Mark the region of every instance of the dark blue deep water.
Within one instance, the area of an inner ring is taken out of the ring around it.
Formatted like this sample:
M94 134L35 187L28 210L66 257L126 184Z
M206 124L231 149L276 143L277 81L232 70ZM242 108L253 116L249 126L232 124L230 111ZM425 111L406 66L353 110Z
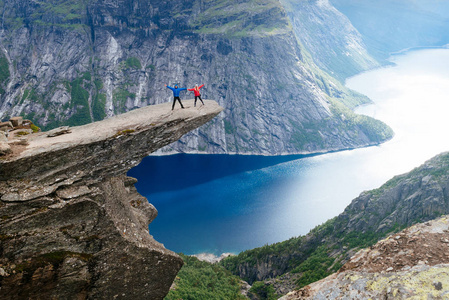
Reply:
M291 237L287 234L281 234L276 227L270 228L274 213L273 208L279 205L280 198L289 175L277 170L274 166L304 157L302 156L282 156L272 157L258 156L177 154L166 156L150 156L144 159L140 165L129 171L128 175L138 178L137 189L143 195L158 209L158 216L149 227L151 234L169 249L188 254L207 252L217 254L225 252L237 252Z

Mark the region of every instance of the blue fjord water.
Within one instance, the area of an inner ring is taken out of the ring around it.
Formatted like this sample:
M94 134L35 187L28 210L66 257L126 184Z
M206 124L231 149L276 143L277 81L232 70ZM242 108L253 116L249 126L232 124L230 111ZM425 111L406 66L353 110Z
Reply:
M129 171L128 175L138 178L137 189L159 210L159 215L149 226L150 234L172 251L193 254L205 252L216 254L227 252L237 253L244 250L281 241L307 233L312 228L341 213L348 204L364 190L376 188L395 175L407 172L438 153L449 150L449 140L446 135L449 127L449 49L433 49L409 52L393 57L394 66L363 73L348 80L346 85L370 97L375 104L359 108L357 113L363 113L382 120L391 126L395 132L395 137L390 141L379 146L308 157L300 156L279 156L273 157L257 156L180 154L167 156L151 156L144 159L140 165Z

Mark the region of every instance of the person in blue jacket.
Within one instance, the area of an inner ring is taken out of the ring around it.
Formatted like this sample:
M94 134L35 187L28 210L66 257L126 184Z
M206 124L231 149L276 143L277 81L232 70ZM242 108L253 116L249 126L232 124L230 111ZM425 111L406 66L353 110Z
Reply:
M174 105L175 107L176 100L178 100L182 108L184 108L184 107L179 96L181 91L186 90L188 89L186 88L179 88L178 85L176 85L173 87L167 86L167 84L165 84L165 86L173 91L174 100L173 101L172 110L174 110Z

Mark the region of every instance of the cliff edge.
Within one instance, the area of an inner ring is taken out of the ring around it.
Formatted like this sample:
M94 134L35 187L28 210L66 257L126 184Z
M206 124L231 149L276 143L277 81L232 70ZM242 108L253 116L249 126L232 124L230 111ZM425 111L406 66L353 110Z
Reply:
M13 151L0 159L0 299L40 298L79 299L161 299L166 295L173 280L182 265L182 259L152 238L148 231L148 225L157 215L157 211L134 187L136 180L125 175L127 171L138 164L144 157L158 149L177 140L183 135L209 121L223 110L216 102L207 100L204 106L193 108L193 101L185 101L186 109L176 109L172 111L169 103L145 107L102 121L82 126L26 135L20 139L13 139L11 134L8 141Z

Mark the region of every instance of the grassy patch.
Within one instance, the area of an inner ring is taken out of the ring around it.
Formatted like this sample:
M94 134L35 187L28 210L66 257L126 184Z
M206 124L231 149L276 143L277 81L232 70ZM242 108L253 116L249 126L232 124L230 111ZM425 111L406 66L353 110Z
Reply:
M36 133L40 131L41 129L37 126L35 124L31 124L30 127L34 134L35 133Z
M239 2L237 3L224 0L212 1L204 1L204 11L193 19L190 24L196 32L206 34L224 34L229 37L234 37L238 38L250 35L267 35L276 34L280 32L284 32L291 29L288 19L283 13L283 9L280 3L268 0L254 0Z
M116 114L125 112L126 110L126 103L128 99L135 99L136 95L123 88L118 88L114 90L113 97L113 101L115 109Z
M323 137L320 133L320 130L326 126L326 123L323 119L322 121L303 123L305 124L300 124L290 121L294 128L289 142L295 146L296 149L301 150L306 150L308 145L312 145L321 149L325 148L325 141Z
M77 126L85 124L92 122L89 109L89 105L88 101L89 95L88 91L83 88L83 79L88 75L84 74L83 77L75 79L70 83L70 87L71 97L70 107L75 108L76 110L75 114L71 116L68 120L64 122L66 125L73 126Z
M92 114L93 112L94 121L98 121L103 120L106 116L105 110L106 100L106 94L101 93L96 95L93 101Z
M330 108L335 117L343 119L343 122L339 122L341 127L340 130L348 132L356 132L360 131L367 136L369 140L376 143L380 143L392 138L394 134L393 130L387 125L383 122L367 116L355 114L354 112L338 101L330 99L331 104Z
M6 86L5 85L8 80L10 76L9 68L9 64L7 59L4 55L3 52L0 56L0 83L2 86Z
M24 136L29 134L29 132L25 131L20 131L16 132L16 135L19 136Z
M149 65L148 66L147 64L146 69L150 69L151 71L155 71L156 70L156 66L152 64Z
M226 134L234 134L236 130L236 129L231 122L225 119L224 121L223 119L225 131Z
M135 57L129 57L125 62L125 66L128 68L137 69L141 69L142 67L141 63L139 59Z

